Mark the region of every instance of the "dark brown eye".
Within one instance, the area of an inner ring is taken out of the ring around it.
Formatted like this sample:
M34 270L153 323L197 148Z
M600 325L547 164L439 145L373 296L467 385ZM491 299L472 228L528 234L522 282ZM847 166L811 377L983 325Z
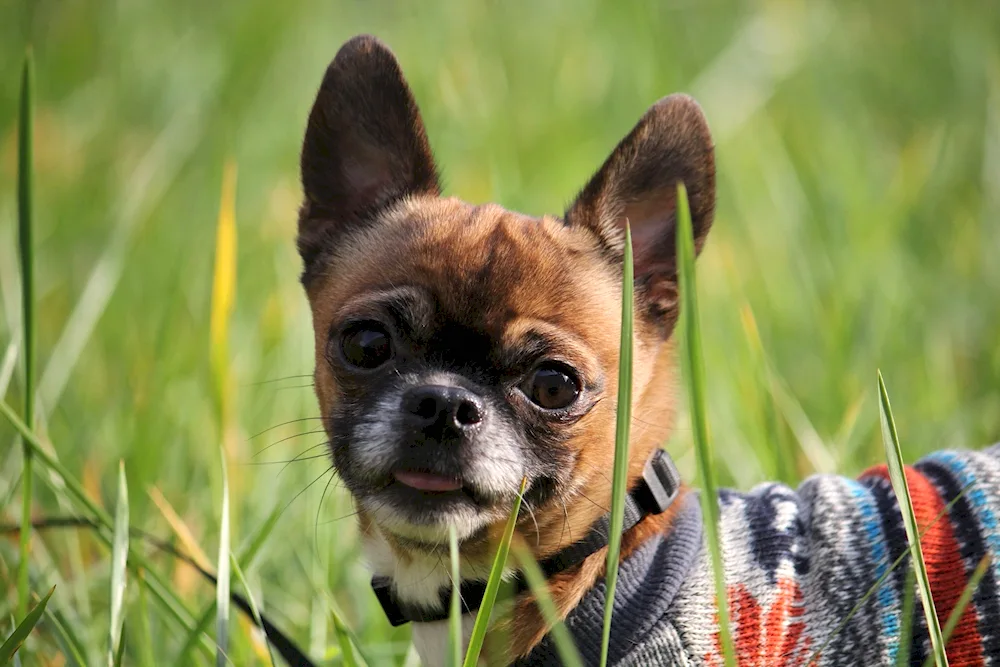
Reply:
M382 325L375 322L365 322L353 326L346 331L342 337L341 344L344 359L353 366L365 369L374 369L388 361L392 356L392 344L389 334Z
M525 388L525 392L533 402L542 408L549 410L555 410L565 408L575 402L580 393L579 381L571 369L560 365L545 365L538 368L530 378Z

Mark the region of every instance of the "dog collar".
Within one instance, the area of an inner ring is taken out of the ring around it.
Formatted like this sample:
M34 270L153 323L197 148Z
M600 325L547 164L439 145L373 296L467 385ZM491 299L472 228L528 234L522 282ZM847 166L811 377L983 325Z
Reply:
M660 514L666 511L677 497L681 482L679 473L672 459L666 451L656 448L647 461L641 477L634 488L626 495L622 533L627 532L647 516ZM409 622L430 622L447 620L452 587L441 588L439 610L432 610L400 600L393 590L391 577L375 576L370 583L391 625L399 626ZM586 536L538 564L546 578L568 569L609 544L611 516L608 512L594 524ZM460 597L463 614L477 611L485 594L486 581L466 581L460 585ZM512 582L514 595L523 592L529 587L520 573Z

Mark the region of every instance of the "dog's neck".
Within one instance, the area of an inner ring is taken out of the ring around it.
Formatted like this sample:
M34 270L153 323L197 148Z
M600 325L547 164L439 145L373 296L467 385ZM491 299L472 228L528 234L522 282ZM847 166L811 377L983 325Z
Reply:
M364 543L366 555L375 574L392 578L395 595L403 603L431 609L441 607L441 590L449 588L451 575L447 559L439 554L408 553L402 557L375 528L367 534ZM524 656L543 638L549 629L530 594L524 593L514 601L514 611L491 631L491 638L503 637L504 647L487 642L507 660ZM550 594L561 617L565 617L604 574L606 559L606 546L589 556L576 566L551 576L548 581ZM412 635L414 645L424 665L446 664L449 647L449 623L444 620L429 622L413 622ZM621 558L625 559L649 538L667 531L677 503L673 501L664 513L645 517L623 535ZM488 576L489 562L473 562L463 559L461 565L462 581L483 580ZM463 614L463 652L467 646L475 618L475 613ZM505 572L506 580L517 575L512 569ZM479 664L489 664L484 657Z

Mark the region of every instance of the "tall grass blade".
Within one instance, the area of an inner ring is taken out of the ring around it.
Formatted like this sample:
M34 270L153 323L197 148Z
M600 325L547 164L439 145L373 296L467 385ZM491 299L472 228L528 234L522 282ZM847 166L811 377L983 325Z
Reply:
M452 589L449 618L449 648L450 664L455 667L459 667L462 663L462 620L461 616L460 567L457 531L454 525L449 525L449 547L451 571Z
M550 629L549 633L552 638L560 657L561 664L565 667L583 667L583 661L564 622L560 618L554 602L550 594L544 574L529 549L520 544L515 544L512 548L517 561L547 625Z
M8 664L40 619L43 614L47 604L55 589L54 585L45 596L33 607L26 613L24 618L0 647L0 665Z
M478 662L500 585L527 482L527 478L524 478L513 504L512 510L504 529L502 537L493 561L482 601L475 620L468 647L465 654L464 667L475 667Z
M714 470L714 463L707 426L704 396L704 369L698 317L693 233L688 200L684 184L679 182L677 201L677 254L682 320L683 318L681 361L689 396L692 428L701 494L701 501L708 547L711 557L718 611L719 638L726 667L735 667L735 653L731 635L727 593L723 568L722 550L718 528L720 514Z
M258 627L264 632L267 649L271 667L277 667L270 641L264 628L263 620L248 582L238 561L234 555L230 554L230 561L232 570L238 579L246 594L246 598Z
M902 514L914 571L931 642L932 653L937 667L947 667L948 660L923 556L920 540L920 535L904 471L902 455L887 393L882 375L879 370L877 374L880 400L880 420L890 479Z
M231 406L230 401L228 343L229 322L234 303L236 275L236 243L235 210L236 165L230 161L224 167L219 216L217 223L217 230L210 319L210 360L219 420L224 429L229 423Z
M991 566L991 558L987 555L981 559L960 596L948 618L942 631L944 645L947 645L963 614L970 603L981 581ZM923 667L929 667L933 664L934 656L930 655L924 662Z
M903 591L904 595L901 607L901 624L896 663L897 667L905 667L910 664L910 656L912 640L914 606L915 598L915 575L912 567L908 567L906 571L904 587Z
M138 571L137 578L140 620L141 641L140 650L140 660L139 664L143 667L153 667L155 663L153 641L149 618L149 614L146 591L146 583L143 569Z
M124 650L126 642L124 632L121 632L121 640L119 644L118 649L113 657L113 661L110 667L120 667L123 663ZM124 630L124 623L123 628Z
M107 656L107 664L112 667L117 664L115 657L124 643L122 633L124 618L124 605L127 576L127 563L129 547L129 508L127 484L123 461L120 461L119 470L118 490L112 548L110 607L110 623Z
M346 624L340 615L335 609L331 608L335 634L337 636L338 644L341 650L341 660L344 667L357 667L358 664L355 656L351 634L348 629Z
M85 656L87 653L82 642L73 630L72 626L59 611L46 607L44 613L47 621L57 637L65 658L69 659L69 664L79 667L86 667L89 663Z
M230 559L229 491L225 452L220 449L222 469L222 507L217 575L216 596L216 667L225 667L227 660L229 629L230 595L230 580L231 576Z
M600 666L605 667L607 663L621 543L629 457L629 443L632 407L632 371L634 312L634 269L630 226L626 222L622 286L622 313L620 331L620 345L614 465L612 485L611 514L606 570L606 596L603 622Z
M18 136L18 177L17 184L19 253L21 270L23 343L24 347L24 421L30 428L34 428L35 372L35 321L32 206L33 202L32 181L33 157L32 153L33 125L33 68L32 55L30 49L26 54L22 73ZM18 616L23 619L28 610L29 594L29 574L28 561L30 553L32 494L32 452L29 444L23 443L22 498L22 521L20 535L18 575Z
M183 667L190 664L190 652L203 638L217 610L216 604L213 600L203 611L200 617L193 623L182 648L173 664L177 667ZM276 508L269 516L239 555L238 561L243 569L248 568L253 562L277 523L281 515L281 508Z

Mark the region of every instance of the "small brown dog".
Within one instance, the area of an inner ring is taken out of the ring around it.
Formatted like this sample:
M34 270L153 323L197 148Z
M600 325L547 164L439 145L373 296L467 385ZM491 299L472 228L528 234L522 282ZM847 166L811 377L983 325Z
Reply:
M634 391L637 415L669 413L672 370L668 337L678 316L673 213L677 181L687 184L698 248L711 225L714 201L714 164L710 133L697 103L685 96L668 97L653 106L597 173L563 217L533 218L492 205L476 206L441 196L437 174L418 109L392 53L372 37L357 37L346 44L329 67L309 119L301 160L305 200L300 213L299 248L306 267L302 279L313 311L316 357L315 384L338 473L354 497L376 571L393 575L397 593L408 600L435 604L450 575L440 556L451 523L460 531L463 574L486 577L496 534L503 527L523 476L529 478L518 532L541 561L587 533L609 505L616 408L623 226L627 219L633 229L637 294ZM559 609L570 610L601 573L605 555L598 551L572 576L555 577L553 592ZM631 477L638 477L650 452L666 439L668 419L635 431ZM515 654L525 653L543 634L544 625L532 614L515 635ZM623 546L626 554L644 531L662 531L663 520L650 517ZM445 660L421 645L418 629L416 642L427 665Z
M568 624L588 665L598 651L614 450L624 225L632 229L635 263L634 416L629 473L630 493L611 653L616 664L718 664L714 604L695 494L683 494L669 458L658 452L670 429L674 370L670 337L679 314L674 219L678 181L688 189L696 248L700 251L712 222L715 197L714 149L705 117L692 98L676 94L656 102L618 145L563 216L531 217L491 205L475 206L443 196L418 108L392 53L375 38L363 36L347 41L328 68L308 121L301 161L305 199L300 212L298 242L315 331L315 385L337 472L355 500L377 592L392 623L414 621L414 640L425 665L446 663L449 525L458 528L466 633L471 626L500 532L524 477L528 480L516 536L542 564L557 608ZM877 470L862 482L824 477L797 491L771 484L748 494L720 493L728 584L740 650L761 665L801 664L851 609L827 590L832 581L844 592L873 580L883 556L906 546L890 531L895 498ZM493 637L491 661L549 665L556 660L542 617L522 585L511 620ZM875 623L863 612L843 628L844 642L826 653L856 665L896 661L900 582ZM920 464L933 500L948 500L949 460ZM941 567L966 574L972 553L942 552ZM976 509L953 505L952 524L987 525ZM986 594L976 618L1000 620L1000 606ZM962 464L999 468L994 457ZM847 540L853 534L870 535L871 543Z

